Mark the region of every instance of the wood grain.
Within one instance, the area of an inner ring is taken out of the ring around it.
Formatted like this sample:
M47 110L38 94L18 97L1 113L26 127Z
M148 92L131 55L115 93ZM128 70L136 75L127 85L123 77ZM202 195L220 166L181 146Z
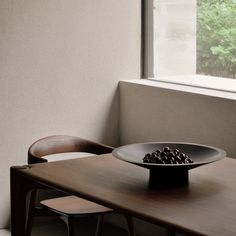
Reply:
M78 159L33 165L26 169L18 169L25 177L34 179L50 186L81 197L88 199L124 213L127 213L150 222L190 235L227 236L236 236L236 181L236 161L229 158L191 170L189 178L189 184L185 186L176 188L166 188L151 190L148 187L148 182L149 174L148 170L116 159L110 154L100 155L100 156L83 159Z

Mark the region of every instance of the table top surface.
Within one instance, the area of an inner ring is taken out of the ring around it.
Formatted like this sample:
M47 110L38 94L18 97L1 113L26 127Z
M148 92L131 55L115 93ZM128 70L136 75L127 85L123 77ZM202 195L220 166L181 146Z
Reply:
M50 186L64 191L71 194L77 195L112 208L123 213L127 213L144 220L191 235L234 236L236 233L236 160L228 158L191 170L190 169L189 184L182 187L159 189L148 189L149 170L117 159L110 154L106 154L93 157L76 159L31 165L27 168L18 169L21 173L30 178Z

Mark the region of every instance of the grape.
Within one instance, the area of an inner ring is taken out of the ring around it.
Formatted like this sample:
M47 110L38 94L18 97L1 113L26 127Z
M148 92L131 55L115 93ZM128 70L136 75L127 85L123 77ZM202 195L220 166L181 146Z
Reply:
M157 150L151 153L148 153L144 156L143 161L145 163L166 164L185 164L194 163L194 161L184 153L179 151L178 149L171 150L168 146L166 146L161 150L157 149Z

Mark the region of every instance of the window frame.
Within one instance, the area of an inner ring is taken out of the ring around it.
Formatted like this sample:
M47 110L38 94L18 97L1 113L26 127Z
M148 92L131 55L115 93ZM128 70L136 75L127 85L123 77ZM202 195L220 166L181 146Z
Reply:
M154 66L155 68L154 61L154 9L153 11L154 4L154 0L142 0L142 43L142 78L147 79L154 81L158 81L166 83L170 83L184 85L194 87L211 89L216 90L233 93L236 93L236 79L217 77L205 75L197 74L197 73L190 75L183 75L160 77L154 75ZM185 79L188 78L188 80Z

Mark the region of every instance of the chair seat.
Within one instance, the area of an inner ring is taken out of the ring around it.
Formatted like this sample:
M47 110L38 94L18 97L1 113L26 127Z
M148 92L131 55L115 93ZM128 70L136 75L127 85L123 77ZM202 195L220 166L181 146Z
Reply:
M72 216L79 215L84 215L95 214L112 212L113 210L104 206L95 203L75 196L67 196L65 197L55 198L42 201L41 202L42 205L58 213L65 215L74 215Z
M36 191L32 191L30 195L26 223L26 235L31 235L32 225L33 221L32 219L34 215L41 216L46 215L59 215L62 220L67 224L68 236L72 236L76 235L76 229L75 225L77 217L83 216L96 215L98 219L97 218L96 236L102 236L102 230L104 219L104 214L106 213L113 212L113 210L98 204L73 196L52 196L50 190L50 195L51 199L39 201L48 197L47 192L42 192L42 190L36 189ZM32 164L76 158L83 157L89 158L89 156L110 153L114 150L114 148L98 143L77 137L65 135L56 135L54 136L49 136L38 140L31 145L28 150L28 164ZM133 224L131 217L124 215L127 221L130 236L135 236ZM41 205L38 203L41 202Z
M65 160L81 158L96 156L96 154L85 152L70 152L68 153L61 153L46 155L42 158L46 159L49 162Z

